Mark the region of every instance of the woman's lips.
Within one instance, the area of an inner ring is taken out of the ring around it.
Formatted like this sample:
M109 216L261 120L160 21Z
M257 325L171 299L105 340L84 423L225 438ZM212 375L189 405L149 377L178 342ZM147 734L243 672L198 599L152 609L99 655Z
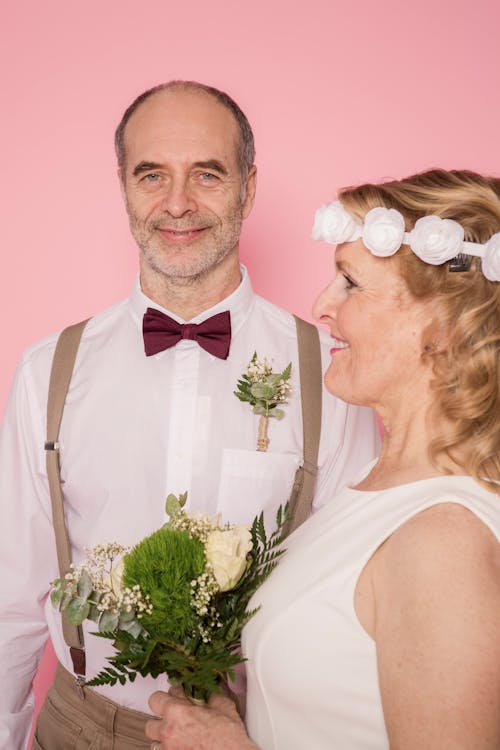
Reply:
M349 344L345 341L332 336L333 341L334 345L330 350L330 354L332 355L337 352L347 348L349 347Z

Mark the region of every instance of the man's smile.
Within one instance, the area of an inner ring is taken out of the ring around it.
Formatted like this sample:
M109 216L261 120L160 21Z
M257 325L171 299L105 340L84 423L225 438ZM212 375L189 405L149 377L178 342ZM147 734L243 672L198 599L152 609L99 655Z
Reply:
M158 231L162 236L165 239L170 242L181 243L186 243L198 238L208 227L192 228L181 230L165 227L159 227Z

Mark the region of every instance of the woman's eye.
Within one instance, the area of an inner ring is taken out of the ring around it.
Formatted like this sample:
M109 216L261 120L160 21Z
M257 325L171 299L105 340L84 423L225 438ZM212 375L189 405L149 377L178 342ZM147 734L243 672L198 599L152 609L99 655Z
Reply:
M343 276L346 282L346 289L352 289L357 287L357 285L349 276L344 273Z

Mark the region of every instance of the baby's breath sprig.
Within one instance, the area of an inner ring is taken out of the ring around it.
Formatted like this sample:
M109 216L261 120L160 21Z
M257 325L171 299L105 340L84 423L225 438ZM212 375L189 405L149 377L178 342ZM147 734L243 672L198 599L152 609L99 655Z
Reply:
M170 518L168 526L179 531L184 531L193 539L197 539L205 544L210 533L216 530L222 531L229 528L230 524L221 525L219 516L211 517L198 513L189 514L183 509L187 498L187 493L181 493L178 498L172 493L167 496L165 509Z
M52 581L51 603L61 611L65 611L70 624L81 625L86 618L96 622L100 633L110 632L119 627L135 635L143 634L143 629L139 621L145 613L150 614L152 610L151 598L143 593L139 586L127 587L122 585L123 559L129 549L115 542L106 544L101 544L85 549L86 557L82 563L76 567L72 564L71 569L63 578Z
M278 408L278 404L286 404L291 387L290 379L292 366L291 361L281 373L273 373L272 368L266 358L260 360L255 351L245 371L237 382L237 390L233 393L238 399L253 406L253 412L260 416L258 432L257 451L266 451L269 445L268 430L269 417L273 417L280 420L285 416L285 410Z

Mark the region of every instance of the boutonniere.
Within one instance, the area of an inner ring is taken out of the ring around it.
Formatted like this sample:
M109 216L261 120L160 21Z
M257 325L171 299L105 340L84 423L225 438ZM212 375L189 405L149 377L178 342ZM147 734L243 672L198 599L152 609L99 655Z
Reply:
M291 361L282 372L274 373L266 359L259 360L255 351L246 369L237 383L237 389L233 394L239 399L253 406L253 413L260 416L258 432L257 451L266 451L269 444L269 439L267 435L269 418L273 417L280 420L285 416L285 411L277 406L286 403L291 386L290 379L292 366Z

